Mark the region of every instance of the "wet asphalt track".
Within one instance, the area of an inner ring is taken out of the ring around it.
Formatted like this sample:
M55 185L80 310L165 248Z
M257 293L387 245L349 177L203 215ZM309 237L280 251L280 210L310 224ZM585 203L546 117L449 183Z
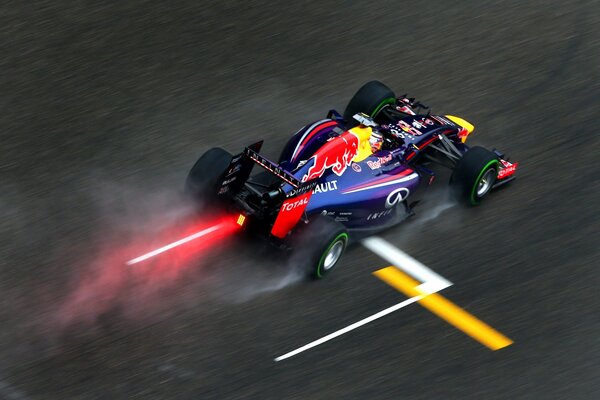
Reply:
M5 1L0 7L0 294L0 399L395 399L592 399L600 397L600 299L598 295L598 122L600 118L600 2L567 0L538 2L379 2L306 1L271 7L256 1L161 5L157 2ZM134 276L122 272L115 249L153 234L185 213L186 206L177 194L187 170L203 151L218 144L234 152L258 137L266 139L265 154L274 156L289 135L306 122L320 118L331 106L341 110L359 85L374 77L416 96L438 111L464 116L478 127L471 143L500 148L522 163L518 180L474 210L451 207L436 218L423 208L412 221L383 235L455 284L441 293L511 338L516 344L494 353L415 304L319 347L277 364L271 359L398 302L405 297L370 274L388 264L360 246L348 252L336 273L323 282L282 287L290 277L257 258L224 251L178 265L175 272L163 269ZM88 300L73 300L73 293L88 293Z

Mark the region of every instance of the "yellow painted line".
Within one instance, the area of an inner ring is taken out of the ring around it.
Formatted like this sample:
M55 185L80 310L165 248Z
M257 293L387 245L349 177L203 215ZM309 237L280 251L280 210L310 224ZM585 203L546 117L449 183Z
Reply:
M419 283L395 267L391 266L374 272L373 274L391 286L407 295L408 297L425 296L418 301L421 305L449 323L454 326L492 350L497 350L511 345L513 341L467 312L437 293L430 294L422 291L417 288Z

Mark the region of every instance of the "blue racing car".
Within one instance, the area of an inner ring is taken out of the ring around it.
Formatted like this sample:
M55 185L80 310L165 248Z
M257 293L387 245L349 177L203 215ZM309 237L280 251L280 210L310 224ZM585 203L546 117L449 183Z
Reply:
M280 248L294 251L305 265L310 276L320 279L334 268L350 240L370 235L394 225L412 214L422 188L429 187L442 170L449 171L451 188L459 200L468 205L476 206L491 190L512 181L518 164L509 162L501 152L480 147L469 147L465 143L474 126L465 120L456 116L431 114L428 107L405 95L397 97L392 90L379 81L371 81L362 86L349 102L342 116L332 109L325 119L307 125L294 134L285 145L277 162L269 160L259 154L262 141L249 145L241 154L233 155L220 148L212 148L202 155L190 171L186 183L186 190L194 199L233 211L239 215L238 223L254 236L261 237ZM253 174L255 165L261 167Z

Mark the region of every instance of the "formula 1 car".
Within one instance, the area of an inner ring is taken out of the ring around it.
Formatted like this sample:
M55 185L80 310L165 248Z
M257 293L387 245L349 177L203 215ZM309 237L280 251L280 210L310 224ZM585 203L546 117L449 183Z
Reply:
M492 190L513 180L518 164L509 162L501 152L480 147L468 147L465 143L474 126L462 118L450 115L433 115L425 105L405 95L397 97L392 90L379 81L371 81L362 86L349 102L342 116L332 109L325 119L306 125L289 139L276 163L260 155L262 140L247 147L241 154L233 155L220 148L212 148L202 155L190 171L186 183L186 190L194 198L233 211L239 215L238 223L254 236L265 238L277 247L292 250L295 258L303 263L312 277L321 278L334 268L350 240L370 235L394 225L413 214L417 189L430 186L440 168L450 171L450 185L458 199L470 206L478 205ZM251 174L255 165L260 167L259 173Z

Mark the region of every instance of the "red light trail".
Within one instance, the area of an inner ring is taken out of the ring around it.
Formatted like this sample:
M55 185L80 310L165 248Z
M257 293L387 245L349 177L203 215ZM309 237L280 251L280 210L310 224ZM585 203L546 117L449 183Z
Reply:
M234 230L240 228L244 224L245 218L241 213L235 222L229 220L210 226L190 235L171 243L156 249L126 262L126 265L133 265L147 260L153 257L195 240L205 237L210 234L216 232L222 235L230 233Z

